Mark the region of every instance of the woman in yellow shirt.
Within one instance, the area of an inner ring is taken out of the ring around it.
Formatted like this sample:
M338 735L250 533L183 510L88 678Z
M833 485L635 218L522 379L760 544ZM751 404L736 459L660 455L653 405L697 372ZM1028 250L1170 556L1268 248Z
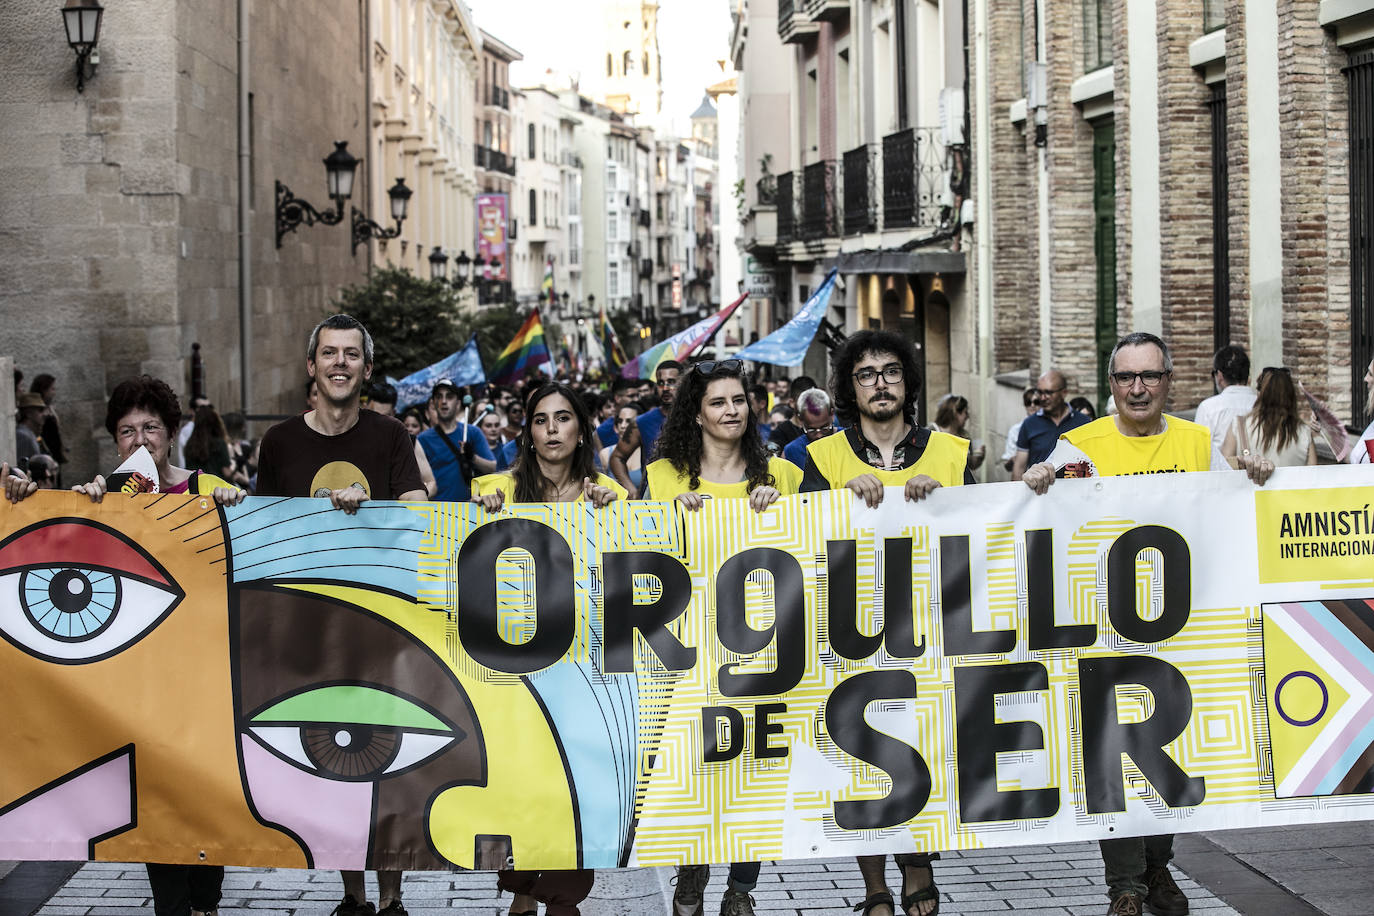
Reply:
M595 427L580 397L568 386L550 382L532 391L525 404L526 423L519 435L516 456L509 471L475 478L472 501L495 513L508 501L545 503L587 500L598 508L626 496L626 492L616 481L595 471L596 448ZM554 916L574 916L594 885L593 869L568 870L506 870L498 872L498 887L514 894L509 916L536 916L537 901L545 903L547 911Z
M569 386L548 382L532 392L526 402L526 421L518 438L517 454L508 471L478 477L473 481L474 502L479 502L489 511L498 511L506 500L518 502L563 502L587 499L599 508L628 494L615 480L597 471L595 430L581 398Z
M769 456L748 401L749 382L740 359L697 363L681 379L672 409L659 440L656 454L663 456L646 466L644 499L676 499L692 512L700 509L706 498L748 498L753 509L762 512L780 497L796 493L801 481L801 470L789 460ZM758 862L732 862L727 887L721 906L722 916L753 916L751 892L756 885L760 867ZM701 915L705 887L709 878L709 865L679 866L674 899L674 912Z

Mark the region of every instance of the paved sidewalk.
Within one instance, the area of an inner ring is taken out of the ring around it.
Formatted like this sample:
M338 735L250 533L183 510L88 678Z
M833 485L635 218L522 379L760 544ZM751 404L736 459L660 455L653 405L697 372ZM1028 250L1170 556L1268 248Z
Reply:
M946 854L937 867L937 879L943 893L941 914L1023 913L1038 916L1101 913L1107 904L1099 885L1101 866L1094 844L1082 843L1043 848ZM864 898L862 882L852 858L766 864L754 895L758 914L844 914ZM234 868L227 873L221 916L326 916L339 899L339 882L334 873ZM88 863L38 911L38 916L134 916L152 911L147 882L142 867L103 863ZM416 873L405 876L404 899L410 916L504 916L512 898L497 896L493 875L477 873ZM593 893L581 910L588 916L619 916L668 913L672 893L670 868L599 871ZM1180 874L1178 881L1193 902L1193 911L1204 916L1233 916L1237 912ZM705 913L718 913L727 866L716 866L707 891ZM899 872L891 865L889 879L895 892L900 885Z
M1286 827L1178 836L1175 876L1197 916L1368 916L1374 909L1374 822L1318 826ZM1101 884L1102 865L1095 842L945 854L936 867L943 916L1001 913L1073 916L1104 913L1107 903ZM759 916L842 916L864 898L862 883L853 859L765 863L754 897ZM340 885L334 872L233 868L227 874L220 916L327 916L339 899ZM52 895L36 916L141 916L152 913L146 874L141 866L88 862ZM408 873L403 889L410 916L505 916L511 897L498 895L490 873ZM581 910L588 916L670 913L672 868L599 871L593 893ZM706 896L705 916L717 914L727 868L716 865ZM896 892L901 877L890 863L889 882ZM30 916L6 911L1 916Z

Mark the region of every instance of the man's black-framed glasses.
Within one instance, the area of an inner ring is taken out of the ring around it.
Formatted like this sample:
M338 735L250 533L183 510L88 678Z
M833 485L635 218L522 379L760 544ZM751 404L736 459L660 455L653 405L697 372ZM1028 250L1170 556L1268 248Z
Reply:
M1110 378L1113 383L1124 389L1133 387L1135 381L1138 377L1145 388L1150 389L1157 388L1165 377L1171 374L1169 370L1146 370L1141 372L1118 371L1110 373Z
M866 367L855 372L852 377L859 386L867 388L875 386L879 377L887 384L895 384L902 381L904 374L903 367L899 364L892 364L883 367L880 371L870 367Z
M1056 393L1062 392L1067 389L1067 385L1052 389L1043 389L1039 388L1033 389L1037 396L1042 397L1048 397Z

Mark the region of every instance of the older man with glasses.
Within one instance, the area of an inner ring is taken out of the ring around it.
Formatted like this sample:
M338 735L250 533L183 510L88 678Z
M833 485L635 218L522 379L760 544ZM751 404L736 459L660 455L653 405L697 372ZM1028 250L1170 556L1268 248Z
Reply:
M1039 377L1034 390L1040 409L1026 418L1021 424L1012 465L1012 480L1021 480L1027 469L1048 459L1061 435L1090 422L1084 415L1070 408L1066 398L1067 384L1065 377L1059 370L1049 369Z
M1213 443L1207 426L1164 414L1172 377L1172 360L1165 342L1153 334L1138 332L1122 337L1110 355L1108 377L1117 412L1064 433L1047 462L1038 463L1025 472L1023 480L1036 493L1044 495L1060 471L1076 477L1228 470L1230 466ZM1167 866L1173 855L1173 834L1143 837L1122 837L1099 841L1110 902L1107 916L1140 916L1143 907L1156 916L1186 916L1190 909L1187 898L1178 887ZM1263 485L1275 467L1268 459L1247 457L1240 461L1253 482Z

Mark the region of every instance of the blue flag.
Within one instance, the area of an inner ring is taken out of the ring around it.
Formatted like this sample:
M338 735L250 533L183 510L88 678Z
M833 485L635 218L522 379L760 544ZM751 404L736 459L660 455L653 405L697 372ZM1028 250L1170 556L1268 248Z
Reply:
M801 364L812 341L816 335L825 316L836 280L836 270L832 269L822 284L816 289L800 311L788 322L772 333L737 352L735 357L761 363L785 366L792 366Z
M482 384L487 380L478 349L476 337L474 333L464 348L428 367L413 373L396 383L398 408L425 402L430 398L434 384L441 378L449 378L458 386Z

